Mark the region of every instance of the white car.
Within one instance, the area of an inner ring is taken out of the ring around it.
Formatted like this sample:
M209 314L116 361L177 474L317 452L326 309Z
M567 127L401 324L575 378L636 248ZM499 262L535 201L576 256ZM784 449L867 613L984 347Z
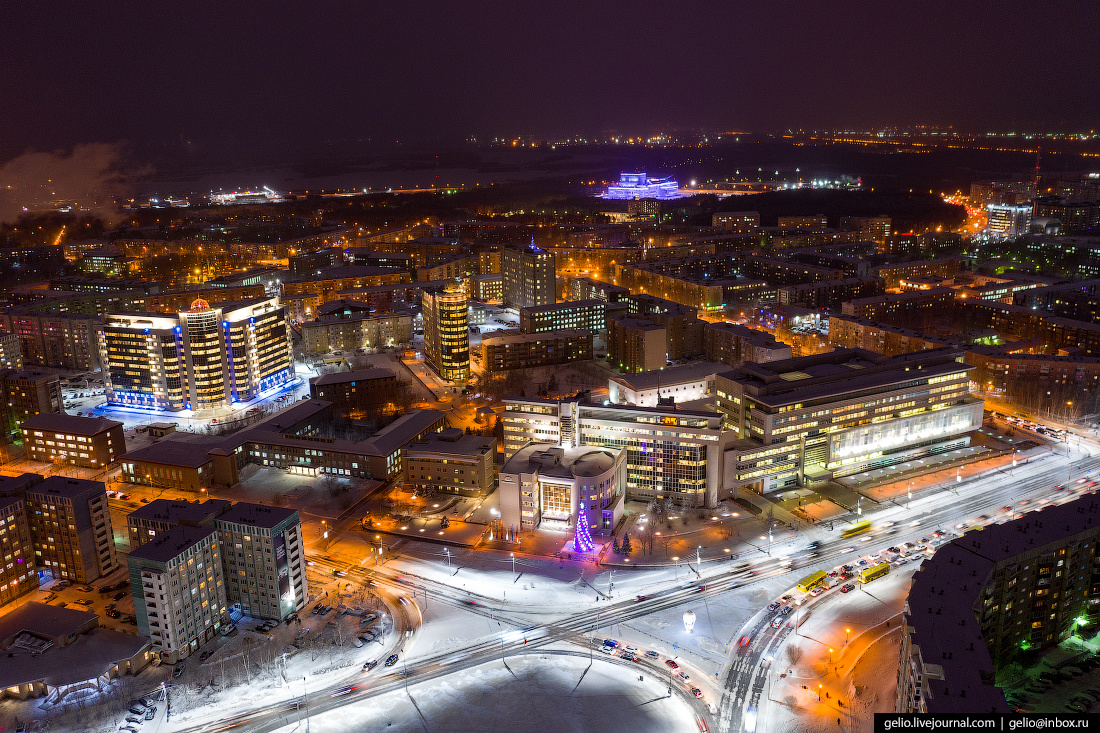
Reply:
M826 592L826 588L821 586L817 586L811 591L811 595L815 597L819 596Z
M629 653L638 653L638 648L632 645L627 645L629 646L624 647L623 651Z
M610 655L614 653L614 648L609 646L603 645L605 646L601 646L599 650L604 653Z

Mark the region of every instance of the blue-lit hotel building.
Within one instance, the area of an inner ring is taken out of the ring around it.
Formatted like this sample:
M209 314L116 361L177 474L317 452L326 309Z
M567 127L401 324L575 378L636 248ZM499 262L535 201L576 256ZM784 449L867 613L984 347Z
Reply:
M603 198L617 200L650 199L664 200L680 198L679 187L677 181L671 177L652 179L647 177L646 172L621 172L619 184L609 186Z
M201 410L248 401L294 379L286 308L274 297L219 304L215 308L200 298L192 303L191 309L175 316L156 313L127 313L107 315L98 327L98 342L104 370L106 398L110 405L153 410Z

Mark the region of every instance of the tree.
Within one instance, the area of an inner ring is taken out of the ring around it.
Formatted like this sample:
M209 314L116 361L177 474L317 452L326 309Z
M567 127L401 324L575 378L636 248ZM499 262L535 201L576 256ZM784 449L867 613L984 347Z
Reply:
M441 519L440 524L441 529L445 529L449 527L449 519L445 516L444 515Z
M620 554L620 546L617 537L613 537L612 551L616 554Z
M556 393L559 387L557 378L555 373L552 372L546 384L546 391L549 393Z
M630 538L628 533L624 532L623 542L621 548L623 555L628 555L632 552L632 548Z
M785 651L787 659L792 665L796 665L803 657L803 650L800 646L792 645L787 646Z

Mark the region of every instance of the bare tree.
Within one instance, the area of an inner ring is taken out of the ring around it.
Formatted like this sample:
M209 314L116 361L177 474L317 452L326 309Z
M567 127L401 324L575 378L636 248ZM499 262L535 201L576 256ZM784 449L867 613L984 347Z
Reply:
M803 658L803 651L802 647L791 644L786 647L785 652L786 657L791 665L795 665Z

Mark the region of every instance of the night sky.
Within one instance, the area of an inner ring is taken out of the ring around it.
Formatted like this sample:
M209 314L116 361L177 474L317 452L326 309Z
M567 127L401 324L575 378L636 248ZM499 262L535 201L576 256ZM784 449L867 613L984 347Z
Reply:
M124 141L138 147L208 150L266 141L294 150L359 138L376 140L528 134L543 135L647 132L674 127L761 131L794 127L953 124L970 130L1030 128L1090 129L1100 107L1100 3L938 2L927 3L745 2L330 2L289 4L273 0L266 3L61 3L7 3L0 24L0 72L5 92L0 109L0 161L32 150L51 150L83 143Z

